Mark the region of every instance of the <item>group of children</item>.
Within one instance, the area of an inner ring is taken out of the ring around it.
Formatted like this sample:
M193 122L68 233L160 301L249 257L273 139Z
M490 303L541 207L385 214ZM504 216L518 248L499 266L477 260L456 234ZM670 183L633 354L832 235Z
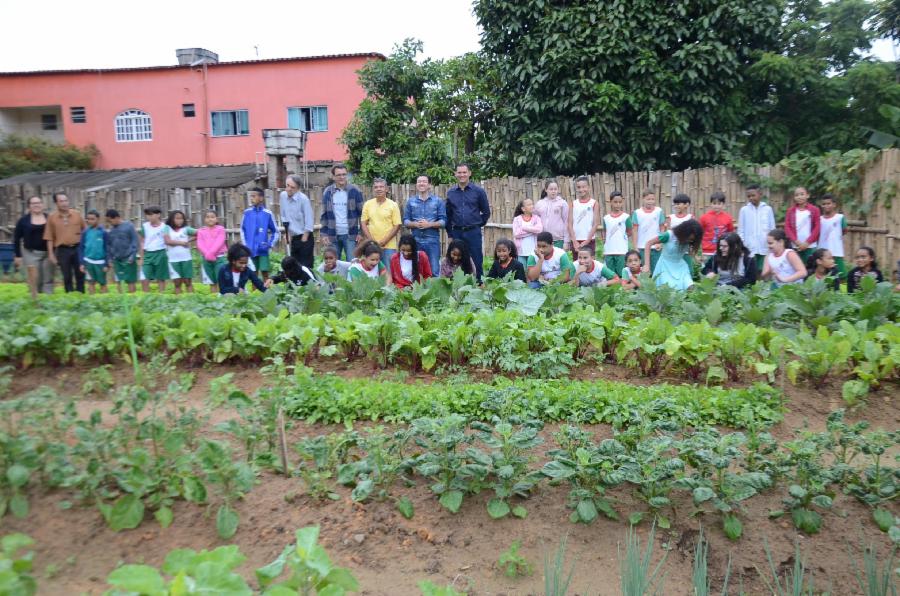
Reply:
M674 211L666 218L652 190L643 191L641 207L630 214L625 212L622 193L614 190L609 197L609 212L601 218L599 204L590 194L588 178L576 178L576 198L568 203L560 197L557 182L549 181L539 202L525 199L518 206L513 221L514 246L502 239L497 243L494 262L506 262L512 249L524 268L524 280L536 287L546 283L561 281L583 286L618 284L630 289L640 286L639 273L650 273L656 282L686 291L701 274L716 279L718 284L743 288L761 279L770 280L776 285L798 283L811 276L821 279L829 278L836 289L844 279L850 292L857 290L861 277L869 275L882 282L872 247L861 247L856 254L856 267L848 272L844 263L844 234L847 224L833 195L823 195L820 201L821 209L810 203L807 188L795 188L793 203L787 211L784 231L776 229L773 209L761 200L760 186L752 185L747 190L748 203L741 209L737 226L725 209L725 194L717 191L710 196L710 209L696 220L690 212L691 197L680 193L673 198ZM595 259L595 240L598 230L603 244L603 262ZM567 244L573 251L570 259L563 249ZM702 269L696 262L697 253L703 257Z
M882 282L872 247L861 247L856 254L856 268L846 272L843 236L847 225L834 197L825 194L816 206L810 203L807 189L797 187L783 230L775 229L774 212L762 201L759 186L748 187L748 204L742 207L737 225L724 209L726 197L721 191L711 194L709 210L697 219L690 213L691 197L680 193L673 198L674 212L666 217L651 189L643 192L640 208L628 214L622 193L614 190L609 197L609 213L600 217L600 203L591 196L588 178L579 176L576 180L576 199L568 202L560 196L557 182L548 182L538 203L526 198L518 204L512 224L513 239L501 238L496 243L488 278L516 278L535 288L554 282L580 286L619 285L630 290L641 286L640 273L650 273L656 282L686 291L700 275L716 278L719 284L742 288L764 278L778 285L798 283L811 276L829 280L836 289L844 279L850 292L858 288L863 276L870 275ZM322 262L314 273L290 256L281 261L281 274L270 278L269 252L281 236L274 215L266 207L262 189L250 190L251 206L243 214L240 243L227 247L225 231L213 210L204 214L204 227L190 228L184 213L175 209L164 222L159 207L145 208L146 220L137 231L113 208L105 213L109 229L102 228L97 211L88 212L79 254L92 293L97 285L105 293L108 270L114 270L116 280L134 293L138 279L146 292L154 280L162 291L169 279L174 281L176 293L193 291L192 244L200 251L203 282L222 294L244 292L248 283L262 291L274 283L327 283L330 275L344 279L379 278L403 289L436 275L452 277L457 269L474 276L476 269L466 242L453 239L439 263L432 263L411 234L401 235L397 251L389 254L375 241L360 243L351 261L340 261L335 247L325 247ZM603 260L596 259L596 238L598 231L603 247ZM698 253L704 258L702 268L696 261Z

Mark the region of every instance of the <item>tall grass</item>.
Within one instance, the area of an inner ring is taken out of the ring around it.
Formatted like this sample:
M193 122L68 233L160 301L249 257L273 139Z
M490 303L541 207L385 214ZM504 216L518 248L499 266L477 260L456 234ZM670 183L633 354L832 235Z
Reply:
M565 571L565 560L567 540L568 535L564 535L552 558L547 554L544 559L544 574L545 596L566 596L575 570L575 563L573 562L567 574Z
M783 582L774 563L768 542L764 538L764 547L772 579L770 584L764 573L760 572L761 577L772 596L815 596L814 580L812 574L807 568L800 551L799 543L795 544L794 564L792 569L785 571Z
M626 537L626 548L624 558L619 548L618 552L621 575L621 589L623 596L647 596L661 593L664 575L660 575L661 568L669 553L665 553L651 572L651 566L655 536L655 521L647 538L646 546L642 547L641 541L635 530L635 526L629 526Z
M862 552L863 558L863 566L861 570L848 544L848 553L861 593L865 596L897 596L898 592L894 576L893 564L898 548L896 543L891 549L887 558L880 568L878 554L873 545L865 545Z
M694 553L692 578L693 590L693 596L708 596L712 593L708 574L708 542L705 538L701 527ZM722 592L722 596L727 596L731 567L731 557L729 556Z

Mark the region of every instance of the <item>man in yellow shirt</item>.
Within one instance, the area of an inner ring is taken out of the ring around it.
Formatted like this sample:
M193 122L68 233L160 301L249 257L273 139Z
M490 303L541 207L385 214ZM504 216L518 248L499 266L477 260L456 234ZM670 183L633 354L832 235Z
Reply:
M387 181L382 178L373 179L373 197L364 203L360 220L363 235L366 240L372 240L378 243L383 249L382 258L385 267L389 266L390 258L398 249L397 237L402 221L400 211L397 203L387 197Z

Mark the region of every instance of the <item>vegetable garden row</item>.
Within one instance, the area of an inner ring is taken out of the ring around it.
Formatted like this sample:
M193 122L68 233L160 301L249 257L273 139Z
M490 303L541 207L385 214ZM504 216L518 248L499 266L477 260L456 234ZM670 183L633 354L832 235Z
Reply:
M562 309L531 314L518 308L456 308L433 311L410 307L398 313L387 310L316 313L292 312L288 307L278 307L273 314L223 316L222 312L209 312L205 303L199 311L172 310L170 302L128 304L119 299L116 311L85 313L61 301L50 308L21 308L0 323L0 358L28 365L96 359L109 361L129 356L132 336L139 356L165 351L176 359L199 361L262 360L279 354L307 363L319 357L340 356L351 361L366 356L379 365L399 364L413 371L469 366L501 373L517 373L537 377L564 377L578 362L605 360L636 368L647 378L669 371L695 382L717 383L766 376L771 380L781 371L793 382L807 379L818 388L835 377L849 376L844 385L844 397L852 404L883 383L896 381L900 372L900 325L864 319L796 328L763 327L752 323L725 323L720 320L721 300L714 297L706 307L706 319L675 324L655 311L631 317L609 304L596 305L573 302ZM532 290L499 288L508 296L520 292L541 294Z
M617 388L625 400L594 400L588 395L548 410L555 396L530 383L507 382L492 388L462 385L454 395L472 394L468 401L455 405L453 399L431 404L431 417L418 417L422 404L385 401L356 415L409 421L391 432L379 427L315 436L289 446L280 437L283 412L325 418L323 400L335 388L337 408L348 408L334 419L354 420L345 397L354 387L323 378L326 389L310 392L319 380L303 368L290 375L278 362L271 367L272 384L251 397L238 390L227 375L212 383L209 401L204 409L177 407L189 375L160 391L141 384L117 389L109 421L97 410L86 419L77 417L73 402L46 390L0 402L3 415L0 456L0 514L28 515L28 492L38 489L66 489L80 503L96 506L113 530L134 529L150 511L163 528L173 522L173 502L180 500L201 504L217 501L216 526L223 539L233 536L239 521L233 504L251 490L261 469L299 476L310 495L323 498L333 494L333 482L353 487L353 500L395 499L401 514L412 516L411 504L394 492L398 484L420 478L428 482L442 506L457 512L465 496L493 490L487 509L490 516L525 515L524 500L540 482L569 482L572 521L590 523L598 513L619 517L609 493L626 487L644 503L641 510L628 513L631 523L650 518L667 528L675 492L686 491L697 507L721 515L726 532L733 540L740 536L739 503L759 492L787 485L786 506L799 530L814 533L822 525L818 509L827 509L836 490L842 490L874 508L900 495L900 468L890 467L886 453L900 442L900 432L866 431L866 423L846 424L840 411L830 417L824 433L799 433L798 439L780 444L765 430L779 419L780 403L776 392L760 388L738 391L723 400L726 389L707 389L691 401L674 388L661 387L641 400L628 397L625 384ZM559 448L548 450L541 465L536 451L543 441L538 435L547 419L569 419L553 436ZM211 408L229 407L236 416L214 427L224 438L204 437ZM614 437L596 443L582 421L609 420L615 431ZM722 420L744 429L740 432L721 432L711 425ZM879 512L875 518L887 530L894 523ZM448 411L451 403L464 413Z

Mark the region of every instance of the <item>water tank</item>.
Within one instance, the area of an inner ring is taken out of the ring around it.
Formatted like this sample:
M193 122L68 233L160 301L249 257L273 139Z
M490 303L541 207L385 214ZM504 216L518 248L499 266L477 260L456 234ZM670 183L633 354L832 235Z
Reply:
M179 65L218 64L219 58L217 53L201 48L176 49L176 55Z
M280 156L294 155L299 157L303 156L307 139L307 132L296 129L263 129L262 134L265 144L266 154Z

